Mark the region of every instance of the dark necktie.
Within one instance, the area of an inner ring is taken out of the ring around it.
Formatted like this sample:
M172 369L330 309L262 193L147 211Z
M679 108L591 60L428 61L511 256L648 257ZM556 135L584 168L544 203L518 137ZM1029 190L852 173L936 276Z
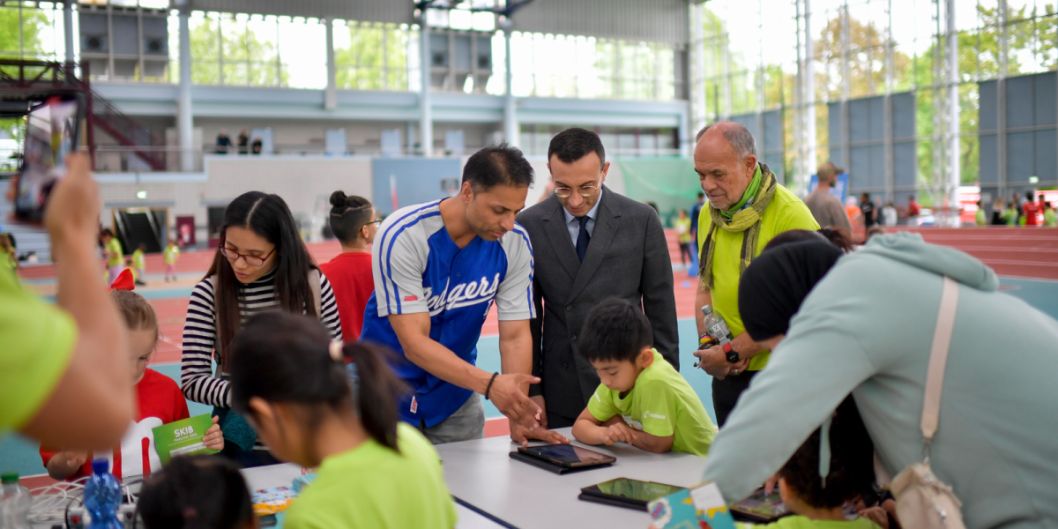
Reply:
M579 223L579 231L576 242L576 253L580 261L584 260L590 240L590 235L587 229L587 222L591 219L587 215L575 218Z

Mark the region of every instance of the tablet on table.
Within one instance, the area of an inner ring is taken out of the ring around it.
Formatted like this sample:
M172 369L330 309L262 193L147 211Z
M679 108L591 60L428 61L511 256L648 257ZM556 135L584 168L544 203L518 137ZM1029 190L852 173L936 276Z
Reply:
M633 509L642 511L646 511L648 502L672 494L685 488L669 484L625 478L617 478L583 488L578 498L582 500Z

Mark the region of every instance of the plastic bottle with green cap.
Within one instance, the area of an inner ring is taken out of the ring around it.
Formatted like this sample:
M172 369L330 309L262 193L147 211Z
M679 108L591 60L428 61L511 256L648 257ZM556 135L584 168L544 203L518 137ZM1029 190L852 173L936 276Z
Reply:
M32 498L30 492L20 484L18 473L5 473L0 476L0 482L3 486L0 490L0 527L7 529L30 529L28 517L32 504Z

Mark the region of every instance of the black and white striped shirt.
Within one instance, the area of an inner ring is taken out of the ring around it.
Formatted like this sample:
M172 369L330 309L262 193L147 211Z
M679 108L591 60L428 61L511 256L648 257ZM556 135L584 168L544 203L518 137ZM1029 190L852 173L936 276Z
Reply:
M192 289L183 334L181 366L181 388L186 398L192 401L219 407L230 407L230 388L228 380L214 374L213 357L216 339L215 306L212 278L205 278ZM250 284L238 286L242 321L260 312L277 309L279 304L274 285L275 272L272 272ZM339 314L332 289L325 276L320 273L320 289L321 321L328 329L332 337L340 340L342 336Z

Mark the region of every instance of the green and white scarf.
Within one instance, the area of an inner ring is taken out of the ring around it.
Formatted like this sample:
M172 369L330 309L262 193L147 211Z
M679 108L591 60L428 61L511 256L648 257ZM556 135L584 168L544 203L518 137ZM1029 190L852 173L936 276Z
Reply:
M753 259L761 224L761 217L773 198L776 190L777 184L775 176L765 164L759 163L754 175L741 198L731 209L722 210L709 206L711 224L702 249L705 258L701 260L700 277L706 278L708 288L713 289L713 264L715 246L714 242L718 229L731 233L744 233L740 259L740 273L745 271Z

